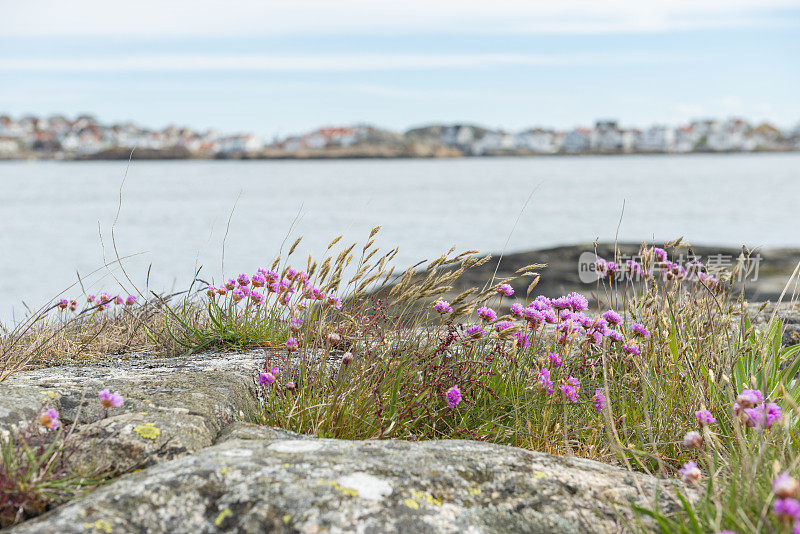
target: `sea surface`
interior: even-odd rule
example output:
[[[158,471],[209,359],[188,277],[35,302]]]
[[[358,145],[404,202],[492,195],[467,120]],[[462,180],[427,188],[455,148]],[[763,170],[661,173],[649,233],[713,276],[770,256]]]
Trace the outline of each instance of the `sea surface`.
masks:
[[[127,162],[0,162],[0,320],[11,323],[25,315],[23,302],[34,309],[60,294],[77,297],[83,293],[79,285],[66,290],[80,278],[88,293],[134,291],[115,259],[121,257],[127,274],[143,292],[185,289],[199,267],[202,279],[215,280],[270,264],[283,245],[285,251],[297,235],[305,237],[295,256],[303,266],[309,253],[322,256],[329,241],[341,233],[349,240],[365,240],[373,226],[383,225],[377,244],[384,248],[401,247],[395,263],[402,267],[436,257],[452,245],[494,253],[602,240],[655,240],[666,240],[682,236],[696,244],[766,246],[800,246],[800,154],[782,154],[551,157],[426,160],[247,161],[134,161],[126,172]]]

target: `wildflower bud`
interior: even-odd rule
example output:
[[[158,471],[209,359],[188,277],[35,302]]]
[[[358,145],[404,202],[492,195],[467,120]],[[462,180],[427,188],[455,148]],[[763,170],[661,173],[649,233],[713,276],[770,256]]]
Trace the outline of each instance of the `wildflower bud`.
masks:
[[[702,447],[704,441],[702,436],[699,432],[695,431],[690,431],[685,434],[683,441],[684,446],[690,448],[700,450]]]
[[[59,308],[64,309],[65,309],[69,306],[69,302],[65,299],[60,299],[58,304]]]
[[[70,311],[76,311],[78,302],[74,299],[70,301],[70,308],[69,306]]]
[[[294,381],[288,381],[285,386],[285,389],[289,391],[295,391],[296,389],[296,385]]]
[[[333,345],[337,344],[340,340],[341,338],[340,334],[339,334],[335,332],[332,332],[328,334],[327,338],[327,342],[332,345]]]
[[[342,357],[342,364],[346,366],[353,362],[353,354],[350,352],[346,352]]]
[[[745,409],[750,408],[759,403],[763,402],[764,400],[763,394],[758,390],[752,389],[748,389],[741,392],[737,398],[736,403],[741,408]]]
[[[39,421],[41,425],[50,430],[55,430],[60,424],[59,415],[56,410],[51,408],[42,413],[39,418]]]
[[[124,404],[124,398],[117,392],[112,393],[110,390],[106,389],[99,392],[98,396],[100,400],[101,404],[104,408],[119,407]]]
[[[783,472],[775,478],[772,485],[772,489],[775,495],[778,499],[795,498],[798,496],[798,481],[785,472]]]
[[[687,461],[679,471],[681,477],[684,482],[696,483],[701,479],[702,473],[694,461]]]

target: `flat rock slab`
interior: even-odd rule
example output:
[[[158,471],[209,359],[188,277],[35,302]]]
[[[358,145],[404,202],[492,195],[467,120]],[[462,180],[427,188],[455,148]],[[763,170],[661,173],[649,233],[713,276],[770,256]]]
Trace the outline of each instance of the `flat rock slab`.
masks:
[[[631,499],[649,506],[658,487],[662,492],[662,505],[676,506],[668,496],[675,481],[666,481],[592,461],[550,455],[475,441],[353,441],[320,439],[242,422],[258,405],[259,388],[254,379],[266,358],[263,350],[43,369],[15,375],[0,385],[0,432],[29,422],[39,414],[44,404],[58,408],[66,424],[80,420],[80,432],[85,434],[83,459],[129,471],[139,469],[45,514],[9,529],[11,533],[130,532],[175,533],[256,532],[613,532],[623,531]],[[122,393],[126,403],[102,416],[96,392],[107,388]]]
[[[36,418],[44,406],[57,408],[64,423],[70,424],[78,420],[87,439],[85,443],[86,452],[99,465],[126,471],[166,460],[210,446],[224,427],[234,421],[239,420],[258,406],[258,390],[254,380],[265,359],[264,350],[237,353],[212,353],[179,358],[124,361],[90,365],[54,367],[16,374],[0,384],[0,432],[11,426],[21,426]],[[119,391],[126,400],[122,407],[109,409],[104,415],[99,403],[98,392],[103,389]]]
[[[372,532],[496,532],[501,533],[614,532],[623,530],[619,514],[628,516],[627,501],[646,499],[636,490],[636,481],[651,498],[657,485],[665,482],[592,461],[562,457],[473,441],[453,440],[420,442],[311,439],[268,428],[240,425],[224,441],[193,454],[126,476],[48,514],[10,529],[13,534],[45,532],[156,532],[191,533],[244,532]]]

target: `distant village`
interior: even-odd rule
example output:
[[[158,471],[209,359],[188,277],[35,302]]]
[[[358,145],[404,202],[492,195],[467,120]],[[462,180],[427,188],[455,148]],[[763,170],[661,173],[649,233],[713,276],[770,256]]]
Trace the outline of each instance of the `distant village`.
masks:
[[[644,128],[623,128],[614,120],[597,121],[594,126],[563,131],[546,128],[534,128],[513,132],[467,124],[431,125],[411,129],[402,133],[366,125],[321,128],[304,134],[266,141],[251,133],[228,135],[212,130],[201,131],[172,125],[160,130],[144,128],[132,122],[103,124],[89,114],[73,118],[57,115],[46,117],[0,115],[0,159],[127,159],[133,150],[137,159],[252,158],[436,157],[589,154],[791,151],[800,150],[800,125],[791,130],[782,130],[769,123],[751,124],[741,118],[698,120],[679,126],[654,125]]]

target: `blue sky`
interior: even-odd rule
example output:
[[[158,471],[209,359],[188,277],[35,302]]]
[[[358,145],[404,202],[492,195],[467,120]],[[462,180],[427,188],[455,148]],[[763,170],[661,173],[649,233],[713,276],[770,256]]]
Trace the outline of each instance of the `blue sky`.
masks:
[[[231,131],[253,131],[268,138],[332,124],[366,122],[397,129],[433,122],[471,122],[514,130],[535,125],[569,128],[603,118],[617,118],[625,125],[682,122],[693,118],[741,116],[754,121],[769,120],[787,128],[800,120],[800,0],[654,0],[649,2],[568,0],[549,2],[509,0],[475,3],[437,0],[379,3],[360,0],[228,1],[142,0],[134,4],[78,0],[62,3],[0,0],[5,17],[0,22],[0,112],[46,114],[92,112],[105,121],[132,120],[154,128],[173,123]]]

